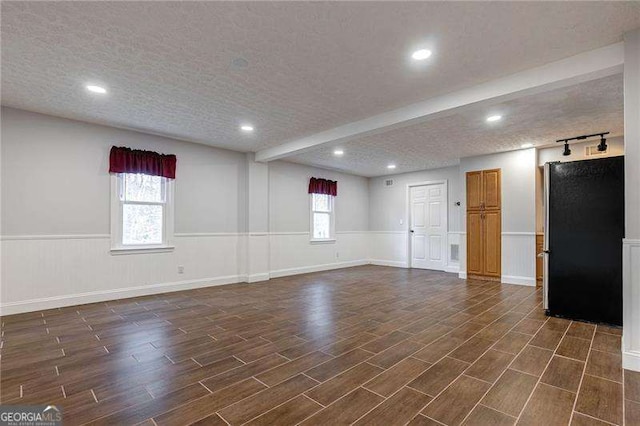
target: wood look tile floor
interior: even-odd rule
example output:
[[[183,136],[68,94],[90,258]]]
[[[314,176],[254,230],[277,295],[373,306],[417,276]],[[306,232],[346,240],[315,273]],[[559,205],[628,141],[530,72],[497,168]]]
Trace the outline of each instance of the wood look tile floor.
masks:
[[[276,279],[263,283],[222,286],[2,317],[0,397],[2,404],[54,404],[63,407],[65,424],[170,425],[203,424],[302,425],[570,425],[640,425],[640,373],[622,370],[620,348],[621,330],[544,316],[540,289],[460,279],[449,273],[366,266]]]

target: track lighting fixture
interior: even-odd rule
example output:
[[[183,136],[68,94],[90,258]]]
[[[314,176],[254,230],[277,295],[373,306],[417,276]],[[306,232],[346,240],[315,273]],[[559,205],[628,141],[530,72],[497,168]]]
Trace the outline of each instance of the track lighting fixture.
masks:
[[[603,152],[607,150],[606,138],[605,140],[604,136],[601,136],[600,144],[597,147],[598,151]]]
[[[556,141],[558,143],[560,142],[564,143],[564,147],[563,156],[567,156],[571,155],[571,150],[569,146],[569,141],[576,140],[584,140],[591,137],[600,136],[600,143],[597,147],[598,151],[602,152],[606,151],[607,147],[606,140],[604,136],[609,134],[611,132],[603,132],[599,133],[587,135],[583,135],[565,139],[560,139]]]

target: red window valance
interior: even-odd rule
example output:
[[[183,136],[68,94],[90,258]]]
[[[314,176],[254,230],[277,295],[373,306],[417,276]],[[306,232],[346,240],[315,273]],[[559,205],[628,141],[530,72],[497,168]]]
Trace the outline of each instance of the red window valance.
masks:
[[[124,147],[118,147],[112,146],[110,153],[110,164],[109,173],[134,173],[166,177],[166,178],[175,179],[176,165],[177,159],[175,155],[166,155],[151,151],[140,150],[136,150]]]
[[[337,196],[337,181],[333,181],[325,179],[316,178],[312,177],[309,183],[309,194],[315,193],[318,194],[326,194],[334,196]]]

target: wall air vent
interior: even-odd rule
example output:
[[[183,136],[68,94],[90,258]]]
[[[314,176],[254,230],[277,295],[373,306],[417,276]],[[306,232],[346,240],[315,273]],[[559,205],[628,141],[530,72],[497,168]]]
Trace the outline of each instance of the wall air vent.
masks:
[[[459,245],[457,244],[451,244],[450,247],[450,260],[453,262],[458,262],[459,260]]]
[[[394,182],[393,179],[388,179],[386,180],[385,181],[385,186],[388,187],[393,186]]]
[[[592,156],[596,156],[606,154],[608,151],[608,147],[603,151],[599,151],[598,149],[598,145],[593,145],[589,146],[585,146],[585,156],[589,157]]]

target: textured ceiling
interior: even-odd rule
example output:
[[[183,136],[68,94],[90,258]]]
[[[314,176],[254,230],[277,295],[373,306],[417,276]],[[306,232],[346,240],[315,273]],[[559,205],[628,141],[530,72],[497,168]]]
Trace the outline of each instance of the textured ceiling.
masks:
[[[2,103],[9,106],[76,119],[142,130],[242,151],[254,151],[438,95],[620,41],[624,31],[640,26],[639,2],[144,2],[2,2]],[[421,162],[421,167],[434,165],[437,157],[451,162],[449,146],[435,146],[443,140],[456,144],[459,137],[471,137],[473,132],[461,132],[469,115],[435,121],[427,138],[421,128],[407,128],[388,145],[383,134],[355,143],[348,154],[355,173],[379,174],[376,161],[389,157],[386,153],[403,151],[406,140],[412,148],[395,160],[404,167],[416,168],[415,155],[427,139],[433,141],[428,160]],[[434,50],[433,58],[417,67],[406,59],[412,50],[426,45]],[[483,152],[492,134],[479,141],[476,134],[462,145],[466,152]],[[87,94],[82,87],[90,81],[107,86],[110,94],[103,97]],[[238,125],[246,120],[257,127],[254,135],[239,134]],[[520,142],[523,126],[509,133],[512,145]],[[315,163],[322,163],[322,152],[308,155]],[[444,131],[461,136],[444,139]],[[539,137],[556,137],[539,131]],[[507,144],[505,136],[497,147]]]
[[[431,120],[371,136],[365,136],[345,144],[322,148],[291,157],[286,160],[327,168],[331,168],[365,176],[373,176],[442,167],[457,164],[460,158],[502,151],[518,149],[525,143],[532,143],[537,147],[556,143],[557,139],[602,131],[611,131],[612,137],[623,134],[623,77],[619,74],[554,91],[526,97],[488,107],[472,107],[460,113]],[[501,114],[504,118],[500,122],[486,123],[485,118],[492,114]],[[339,158],[332,154],[336,147],[344,148],[345,154]],[[390,163],[397,164],[397,169],[390,171],[385,167]]]

